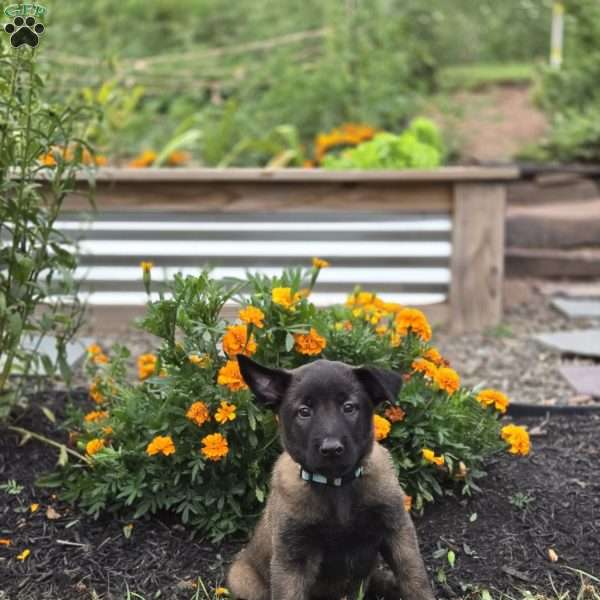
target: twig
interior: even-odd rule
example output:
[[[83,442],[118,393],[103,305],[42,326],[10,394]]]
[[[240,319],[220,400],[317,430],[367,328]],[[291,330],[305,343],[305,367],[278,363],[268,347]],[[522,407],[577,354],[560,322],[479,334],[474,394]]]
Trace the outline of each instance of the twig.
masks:
[[[15,432],[19,433],[24,436],[28,436],[65,451],[73,456],[86,463],[90,465],[90,460],[83,455],[75,451],[70,449],[65,445],[50,439],[46,437],[36,433],[23,428],[12,426],[8,426],[7,429]]]

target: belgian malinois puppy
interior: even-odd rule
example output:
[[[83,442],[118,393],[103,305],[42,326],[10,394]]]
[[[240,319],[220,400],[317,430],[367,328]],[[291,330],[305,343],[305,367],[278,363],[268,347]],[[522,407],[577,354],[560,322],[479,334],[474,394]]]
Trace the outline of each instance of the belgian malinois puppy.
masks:
[[[404,507],[404,498],[389,452],[373,440],[373,408],[381,402],[394,400],[402,384],[401,376],[392,372],[366,367],[353,368],[340,362],[319,360],[293,370],[269,369],[242,355],[238,359],[242,375],[259,403],[277,412],[284,451],[274,466],[270,493],[265,510],[250,542],[237,556],[228,574],[227,585],[236,598],[247,600],[354,600],[362,593],[368,599],[403,600],[434,600],[420,553],[413,524]],[[380,555],[392,571],[377,568]]]

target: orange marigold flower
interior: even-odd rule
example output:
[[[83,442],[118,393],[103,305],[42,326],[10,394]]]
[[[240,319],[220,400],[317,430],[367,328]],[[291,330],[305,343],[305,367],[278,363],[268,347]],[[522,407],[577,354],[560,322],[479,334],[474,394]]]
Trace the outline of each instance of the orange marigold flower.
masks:
[[[412,366],[413,371],[421,373],[427,378],[432,380],[436,377],[438,369],[435,364],[423,358],[418,358],[413,361]]]
[[[317,269],[321,269],[330,267],[330,263],[325,260],[316,257],[312,259],[312,263],[313,267]]]
[[[156,355],[152,354],[144,354],[139,357],[137,362],[138,370],[138,375],[140,380],[144,380],[154,374],[156,367],[157,359]]]
[[[101,353],[96,354],[92,357],[92,361],[97,365],[106,364],[110,361],[107,355],[101,352]]]
[[[360,124],[346,123],[339,127],[335,128],[327,133],[322,133],[317,136],[315,142],[315,159],[317,162],[321,161],[326,152],[332,148],[343,146],[353,146],[359,144],[364,141],[370,140],[375,135],[376,130],[369,126]]]
[[[510,445],[509,452],[511,453],[526,456],[530,451],[530,439],[527,430],[523,427],[512,424],[510,424],[503,427],[501,431],[501,437]]]
[[[410,331],[418,336],[424,341],[429,341],[432,334],[431,328],[427,319],[424,313],[418,309],[410,308],[404,308],[397,313],[394,321],[395,323],[396,332],[401,335],[407,335],[409,331]]]
[[[405,418],[406,414],[404,410],[398,406],[392,406],[388,408],[384,411],[385,417],[392,423],[400,422]]]
[[[422,453],[423,457],[426,461],[441,467],[445,462],[444,455],[436,456],[435,453],[431,449],[423,448]]]
[[[351,321],[347,320],[344,321],[335,323],[334,327],[335,327],[336,331],[342,331],[340,330],[350,331],[353,329],[353,325]]]
[[[34,513],[38,511],[40,506],[39,503],[32,503],[30,506],[30,510],[33,514]]]
[[[447,362],[436,347],[431,347],[423,354],[423,358],[424,358],[433,363],[438,367],[447,365]]]
[[[200,368],[205,368],[210,364],[210,359],[208,355],[204,354],[202,355],[192,354],[188,356],[188,359],[191,363]]]
[[[263,321],[265,316],[262,310],[253,306],[249,306],[239,311],[239,317],[241,321],[247,324],[252,324],[258,328],[263,328],[264,324]]]
[[[101,439],[96,438],[89,441],[86,445],[86,453],[88,456],[92,456],[101,450],[105,447],[105,441]]]
[[[141,261],[140,263],[140,267],[141,267],[144,273],[149,273],[154,266],[154,263],[150,261]]]
[[[167,157],[167,164],[170,166],[180,166],[189,162],[191,156],[188,152],[180,151],[174,151]]]
[[[186,417],[197,425],[201,426],[210,419],[210,416],[208,407],[205,403],[201,401],[197,401],[191,405],[186,413]]]
[[[478,394],[476,398],[477,401],[484,406],[494,406],[496,410],[502,413],[506,413],[509,403],[509,399],[505,394],[498,390],[492,389],[483,389]]]
[[[227,588],[223,587],[217,587],[215,590],[215,595],[220,597],[221,596],[227,596],[229,595],[229,591]]]
[[[102,353],[103,352],[102,347],[98,344],[94,343],[89,345],[86,349],[88,354],[92,357]]]
[[[257,346],[253,335],[248,341],[247,332],[247,325],[239,325],[227,326],[227,331],[223,338],[223,349],[228,356],[232,358],[241,353],[247,356],[249,356],[255,353],[257,349]]]
[[[454,370],[448,367],[442,367],[437,370],[434,379],[439,388],[445,391],[450,395],[456,392],[460,387],[460,377]]]
[[[375,293],[361,291],[350,295],[345,302],[348,307],[365,307],[369,306],[382,307],[384,303],[377,297]]]
[[[228,454],[229,450],[227,439],[221,433],[214,433],[216,434],[211,434],[205,437],[201,440],[203,445],[201,452],[208,459],[214,461],[219,461]]]
[[[148,445],[146,449],[146,453],[151,456],[155,455],[160,453],[166,456],[173,454],[176,450],[174,443],[171,436],[156,436]]]
[[[103,420],[109,417],[109,413],[106,411],[94,411],[87,413],[84,417],[85,422],[95,422]]]
[[[311,290],[308,288],[303,288],[296,292],[293,296],[293,304],[295,304],[301,301],[302,299],[307,298],[310,296]]]
[[[389,421],[385,418],[379,415],[375,414],[373,417],[373,422],[375,439],[378,441],[382,440],[388,437],[391,429],[391,425]]]
[[[272,302],[281,306],[287,309],[293,308],[294,298],[292,293],[292,289],[288,287],[277,287],[272,289]]]
[[[404,495],[403,503],[406,512],[410,512],[412,508],[412,500],[413,502],[412,496],[406,495]]]
[[[384,302],[382,308],[382,310],[386,313],[392,314],[396,314],[402,310],[403,306],[397,303]]]
[[[102,404],[105,400],[103,394],[98,390],[98,386],[99,382],[96,380],[90,385],[89,392],[90,398],[97,404]]]
[[[382,336],[386,334],[388,330],[388,329],[387,325],[380,325],[375,328],[376,335]]]
[[[236,406],[225,401],[221,401],[220,406],[217,410],[215,414],[215,421],[221,424],[224,424],[228,421],[232,421],[236,419]]]
[[[238,391],[248,389],[248,387],[242,377],[239,367],[238,362],[234,360],[229,360],[219,371],[217,380],[218,384],[227,386],[232,391]]]
[[[134,168],[143,168],[150,167],[155,161],[157,157],[157,152],[150,150],[145,150],[129,163],[127,167]]]
[[[107,426],[102,428],[102,431],[105,436],[109,436],[113,434],[113,429],[111,426]]]
[[[1,538],[0,541],[0,546],[8,546],[12,543],[10,539],[6,538]]]
[[[327,343],[324,337],[320,336],[314,327],[310,331],[308,334],[298,334],[294,335],[295,343],[295,350],[302,354],[311,356],[320,354],[325,347]]]

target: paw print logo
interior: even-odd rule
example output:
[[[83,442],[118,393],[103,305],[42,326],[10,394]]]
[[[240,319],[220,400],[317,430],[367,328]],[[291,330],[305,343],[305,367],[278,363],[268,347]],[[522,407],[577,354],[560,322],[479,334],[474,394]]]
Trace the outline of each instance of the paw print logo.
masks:
[[[36,22],[35,18],[31,16],[25,18],[18,16],[13,19],[13,22],[4,25],[4,31],[11,35],[10,40],[12,46],[17,48],[25,44],[33,48],[37,47],[39,40],[39,36],[43,34],[45,29],[44,25]]]

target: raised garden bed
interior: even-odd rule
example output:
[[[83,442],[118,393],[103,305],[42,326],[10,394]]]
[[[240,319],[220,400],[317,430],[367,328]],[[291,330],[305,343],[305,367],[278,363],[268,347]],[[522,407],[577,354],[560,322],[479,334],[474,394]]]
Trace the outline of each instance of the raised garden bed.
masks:
[[[574,592],[579,589],[580,577],[569,568],[580,569],[598,577],[600,573],[600,484],[598,476],[600,416],[552,418],[548,421],[529,420],[534,450],[527,459],[501,455],[488,462],[489,476],[482,481],[482,492],[471,498],[449,498],[427,509],[423,517],[415,517],[425,561],[436,584],[438,598],[481,598],[476,589],[513,593],[525,589],[551,594],[553,587]],[[126,588],[152,598],[193,598],[198,577],[210,589],[222,584],[225,567],[240,543],[231,541],[217,548],[206,543],[165,514],[160,518],[130,522],[106,516],[97,522],[55,499],[53,491],[34,487],[35,478],[53,468],[57,455],[46,446],[33,440],[20,447],[18,434],[0,430],[0,479],[15,480],[22,489],[14,495],[0,490],[0,538],[11,539],[11,546],[0,546],[0,592],[6,598],[24,600],[48,600],[97,597],[104,600],[125,598]],[[59,419],[64,415],[65,393],[56,392],[34,401],[30,410],[18,418],[16,424],[62,441],[68,437],[42,415],[39,400],[54,411]],[[449,566],[445,550],[452,550],[457,557],[453,568]],[[15,559],[26,547],[32,552],[24,562]],[[84,391],[75,395],[75,402],[86,403]],[[550,562],[548,549],[556,551],[558,562]],[[36,512],[30,512],[32,502],[40,505]]]

